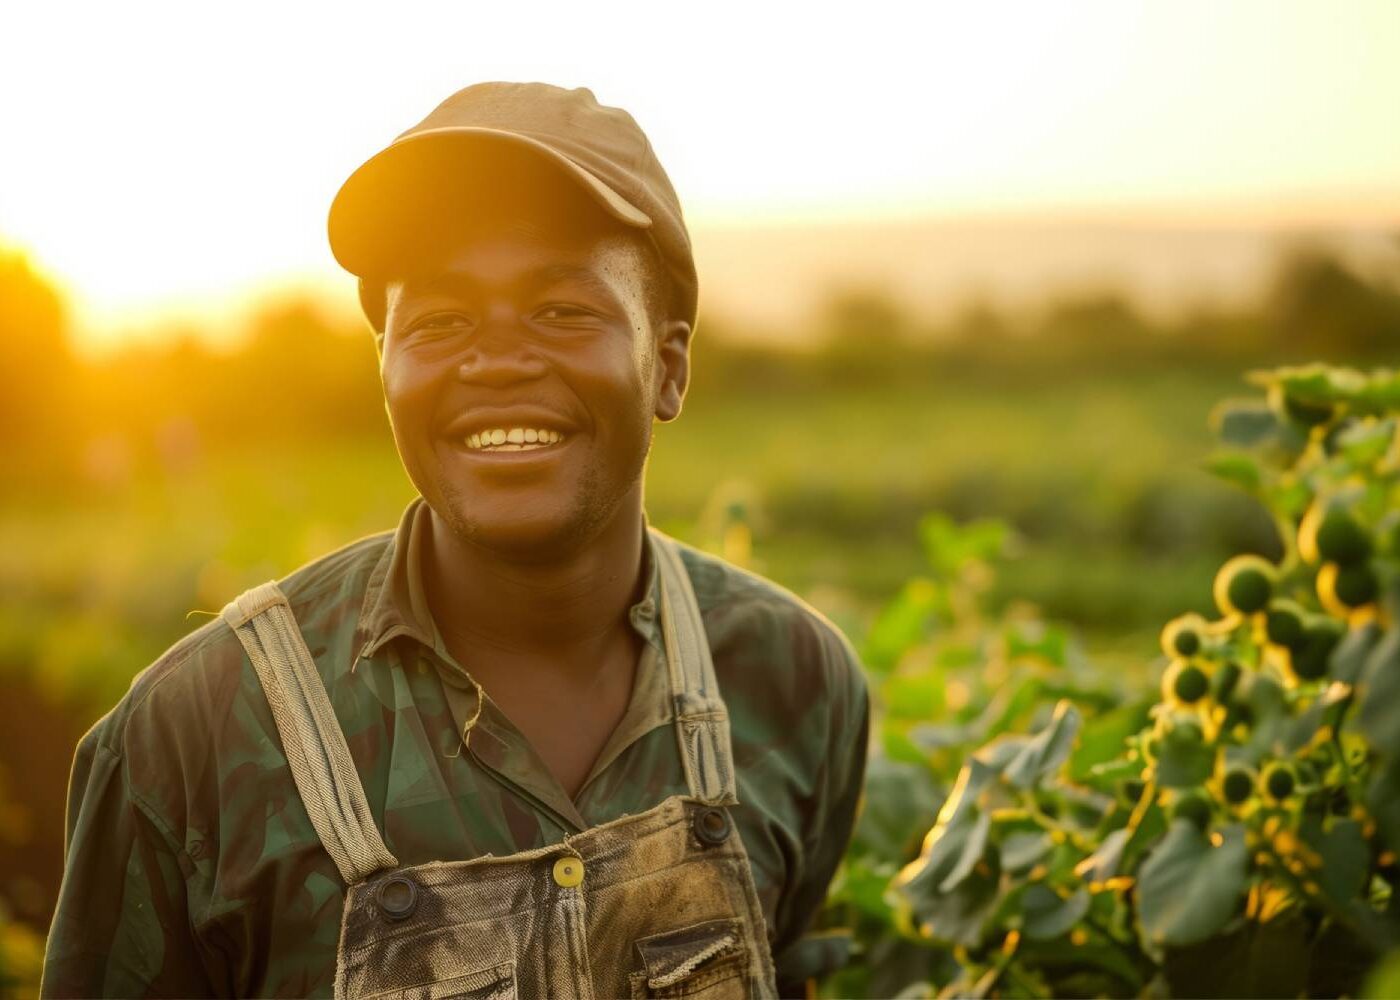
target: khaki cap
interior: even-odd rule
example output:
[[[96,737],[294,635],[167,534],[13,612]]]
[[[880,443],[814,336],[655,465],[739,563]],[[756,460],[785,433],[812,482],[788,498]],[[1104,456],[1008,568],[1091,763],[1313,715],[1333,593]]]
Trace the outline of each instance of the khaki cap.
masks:
[[[565,89],[541,83],[490,82],[473,85],[451,95],[426,117],[357,169],[342,185],[331,206],[328,223],[330,245],[339,264],[358,277],[383,276],[393,241],[382,238],[395,222],[396,194],[421,187],[423,152],[440,155],[456,144],[464,165],[489,153],[490,145],[480,140],[489,136],[539,153],[584,187],[608,213],[626,225],[647,232],[660,254],[672,282],[671,298],[677,317],[695,325],[698,283],[690,241],[677,195],[640,127],[626,110],[601,105],[587,88]]]

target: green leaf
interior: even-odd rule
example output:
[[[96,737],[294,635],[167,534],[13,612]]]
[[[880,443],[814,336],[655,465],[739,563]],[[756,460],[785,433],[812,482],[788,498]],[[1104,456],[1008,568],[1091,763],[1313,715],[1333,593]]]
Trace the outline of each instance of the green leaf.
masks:
[[[1375,371],[1364,386],[1355,393],[1355,399],[1366,404],[1368,408],[1380,411],[1391,411],[1400,410],[1400,369],[1388,371]]]
[[[1311,403],[1345,401],[1357,393],[1365,391],[1368,386],[1368,379],[1355,369],[1316,364],[1282,368],[1275,371],[1275,378],[1289,396]]]
[[[1007,627],[1004,632],[1006,655],[1009,660],[1025,658],[1036,658],[1057,667],[1064,667],[1067,661],[1068,636],[1065,630],[1038,622],[1018,622]]]
[[[861,650],[861,661],[872,670],[884,672],[893,668],[910,648],[924,641],[929,635],[943,596],[937,584],[925,578],[916,578],[907,582],[898,595],[879,614],[867,635]]]
[[[1088,912],[1091,900],[1089,893],[1081,888],[1064,899],[1042,883],[1035,883],[1028,887],[1023,899],[1023,919],[1022,930],[1026,937],[1035,940],[1045,940],[1059,937],[1069,932]]]
[[[1370,422],[1362,422],[1347,428],[1338,435],[1337,442],[1347,460],[1356,468],[1365,468],[1381,458],[1389,448],[1395,436],[1396,422],[1393,418]]]
[[[1066,948],[1062,943],[1052,944],[1026,940],[1015,956],[1021,965],[1032,965],[1045,975],[1051,987],[1044,995],[1072,997],[1117,996],[1142,996],[1143,970],[1136,966],[1121,947],[1093,943]]]
[[[932,897],[952,887],[956,882],[945,884],[954,873],[966,874],[984,854],[989,830],[986,818],[976,801],[980,792],[996,778],[997,771],[973,757],[961,771],[954,787],[940,810],[936,821],[925,837],[920,856],[904,868],[896,879],[896,886],[912,899]],[[964,859],[965,853],[973,855],[970,861]]]
[[[1082,721],[1082,716],[1074,705],[1067,701],[1060,701],[1056,706],[1050,722],[1034,737],[1025,744],[1007,765],[1003,773],[1004,779],[1014,787],[1030,788],[1058,770],[1069,757]]]
[[[1313,491],[1306,482],[1287,477],[1272,482],[1263,490],[1262,500],[1277,512],[1296,519],[1301,516],[1313,499]]]
[[[1124,852],[1132,832],[1126,828],[1120,828],[1109,833],[1103,838],[1095,852],[1080,862],[1075,869],[1074,873],[1092,885],[1102,883],[1120,874]]]
[[[1257,493],[1263,484],[1263,476],[1259,463],[1249,455],[1238,453],[1223,453],[1210,457],[1205,463],[1205,469],[1216,477],[1240,487],[1250,493]]]
[[[1221,441],[1229,445],[1242,448],[1255,448],[1275,437],[1280,427],[1279,419],[1266,403],[1255,398],[1227,399],[1216,405],[1210,416],[1210,424]]]
[[[1400,629],[1391,629],[1370,653],[1363,671],[1359,722],[1378,750],[1392,756],[1400,754]]]
[[[968,727],[956,724],[930,724],[924,723],[912,727],[909,732],[909,738],[917,746],[925,750],[932,751],[971,743],[976,738]]]
[[[1391,757],[1382,763],[1372,780],[1368,793],[1368,802],[1386,841],[1393,849],[1400,846],[1400,758]]]
[[[984,811],[978,810],[972,826],[968,831],[965,839],[952,867],[939,885],[939,889],[944,892],[951,891],[971,875],[976,864],[982,859],[986,852],[991,826],[991,816]]]
[[[1281,745],[1286,752],[1291,753],[1298,751],[1314,739],[1319,729],[1325,726],[1336,727],[1351,696],[1351,689],[1344,684],[1331,685],[1300,714],[1286,724],[1281,739]]]
[[[908,859],[918,841],[921,832],[935,821],[944,795],[926,766],[899,761],[875,754],[868,762],[863,791],[863,804],[857,820],[852,843],[853,850],[871,854],[885,861],[902,863]]]
[[[922,748],[910,738],[908,731],[886,719],[880,727],[880,746],[884,756],[891,760],[918,765],[926,765],[926,756]]]
[[[1392,1000],[1396,997],[1400,997],[1400,951],[1396,951],[1388,956],[1375,970],[1367,981],[1362,995],[1369,1000]]]
[[[889,883],[896,873],[896,865],[884,862],[876,862],[866,858],[848,858],[843,863],[831,887],[831,901],[838,903],[847,903],[863,913],[886,923],[891,919],[891,908],[883,897]]]
[[[1323,860],[1323,867],[1317,878],[1318,883],[1331,898],[1342,905],[1361,894],[1369,869],[1370,853],[1359,822],[1351,819],[1338,819],[1315,846]]]
[[[1024,831],[1007,834],[1000,847],[1000,857],[1003,869],[1016,875],[1027,872],[1048,855],[1053,847],[1048,835],[1042,831]]]
[[[992,562],[1005,554],[1011,535],[1010,527],[1004,522],[994,519],[983,519],[959,525],[944,513],[934,511],[920,520],[919,532],[928,561],[939,576],[946,579],[955,576],[970,562]]]
[[[1173,820],[1164,838],[1143,862],[1138,881],[1139,916],[1148,946],[1155,949],[1192,945],[1214,936],[1235,914],[1247,884],[1248,855],[1242,826],[1232,825],[1219,832],[1223,842],[1215,847],[1189,820]]]
[[[1243,686],[1241,697],[1251,711],[1253,720],[1248,742],[1241,750],[1241,762],[1256,763],[1274,753],[1277,745],[1284,735],[1290,718],[1286,694],[1280,684],[1270,675],[1255,671]]]
[[[1371,653],[1381,636],[1381,630],[1375,622],[1369,622],[1360,627],[1349,630],[1331,654],[1329,664],[1329,674],[1335,680],[1348,684],[1356,684],[1362,676],[1363,668]]]
[[[1198,739],[1190,739],[1183,730],[1175,729],[1170,731],[1162,738],[1156,761],[1156,780],[1160,785],[1170,788],[1186,788],[1201,785],[1214,771],[1216,753],[1212,746]]]
[[[887,676],[879,688],[879,700],[889,718],[923,721],[943,714],[946,683],[944,678],[936,674],[930,673],[908,674],[898,673]]]
[[[960,883],[955,890],[922,897],[911,907],[919,930],[934,941],[973,947],[981,944],[988,918],[995,912],[1000,896],[999,890],[1000,874],[995,863],[995,855],[990,855],[988,873],[976,872],[969,878]]]
[[[1070,759],[1070,779],[1079,783],[1095,776],[1101,766],[1113,762],[1135,771],[1140,769],[1139,765],[1121,758],[1128,738],[1142,729],[1147,722],[1150,702],[1142,701],[1128,704],[1090,718],[1084,725],[1079,741]]]
[[[1180,997],[1288,997],[1304,995],[1303,988],[1308,979],[1309,953],[1306,923],[1295,917],[1287,916],[1261,924],[1250,920],[1224,934],[1189,945],[1168,948],[1164,956],[1163,971],[1172,995]]]

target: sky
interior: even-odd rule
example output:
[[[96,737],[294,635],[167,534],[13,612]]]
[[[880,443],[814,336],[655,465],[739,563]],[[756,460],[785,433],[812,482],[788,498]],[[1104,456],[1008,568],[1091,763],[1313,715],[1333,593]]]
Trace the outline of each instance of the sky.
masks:
[[[20,246],[71,295],[86,336],[100,340],[186,308],[212,315],[268,287],[306,281],[348,290],[325,244],[325,215],[338,185],[356,166],[462,85],[489,79],[531,79],[591,88],[602,102],[627,108],[649,134],[698,234],[756,227],[919,219],[1081,218],[1179,226],[1323,224],[1372,228],[1400,223],[1400,2],[1276,0],[1024,3],[618,3],[498,4],[405,2],[392,4],[296,3],[181,4],[33,2],[7,10],[0,40],[0,245]]]

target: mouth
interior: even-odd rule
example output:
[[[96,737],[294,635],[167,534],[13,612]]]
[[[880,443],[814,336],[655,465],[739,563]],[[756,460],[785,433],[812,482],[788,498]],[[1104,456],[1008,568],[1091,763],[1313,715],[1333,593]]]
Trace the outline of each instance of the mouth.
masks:
[[[538,451],[556,447],[568,440],[568,435],[547,428],[497,427],[473,432],[460,439],[469,452],[485,454],[512,452]]]

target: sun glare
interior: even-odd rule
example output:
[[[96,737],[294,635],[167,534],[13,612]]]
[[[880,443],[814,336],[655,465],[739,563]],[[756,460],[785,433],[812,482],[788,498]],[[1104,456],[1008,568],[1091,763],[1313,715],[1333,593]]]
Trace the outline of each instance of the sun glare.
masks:
[[[1123,219],[1167,216],[1184,225],[1244,211],[1261,219],[1393,223],[1400,218],[1400,131],[1390,127],[1400,95],[1400,3],[1094,3],[1067,5],[863,4],[839,22],[797,5],[718,5],[667,26],[653,5],[558,6],[547,18],[503,6],[405,4],[390,18],[329,5],[31,5],[10,17],[0,82],[9,98],[0,108],[0,242],[25,248],[73,294],[89,337],[192,311],[207,315],[270,281],[341,282],[325,243],[324,217],[337,185],[358,163],[454,89],[474,80],[531,78],[592,87],[602,101],[631,109],[652,137],[697,227],[821,220],[1086,212]]]

